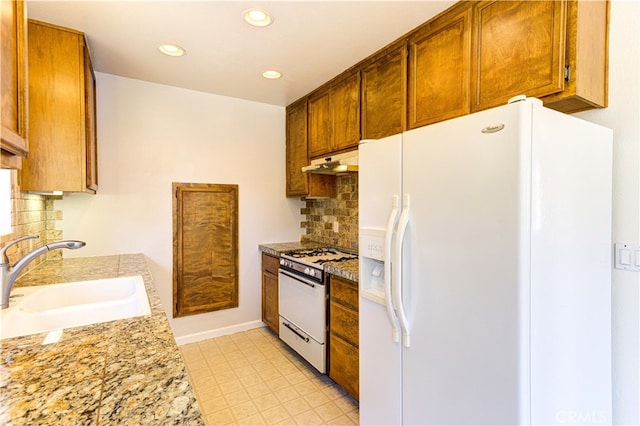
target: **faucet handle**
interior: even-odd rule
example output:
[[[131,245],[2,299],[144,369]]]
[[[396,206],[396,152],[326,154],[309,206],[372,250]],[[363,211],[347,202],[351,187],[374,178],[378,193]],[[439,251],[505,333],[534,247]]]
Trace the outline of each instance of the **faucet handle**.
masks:
[[[12,241],[0,249],[0,264],[4,265],[8,265],[9,264],[9,260],[7,255],[6,254],[7,249],[12,246],[22,241],[30,239],[36,239],[40,237],[37,235],[28,235],[23,237],[22,237]]]

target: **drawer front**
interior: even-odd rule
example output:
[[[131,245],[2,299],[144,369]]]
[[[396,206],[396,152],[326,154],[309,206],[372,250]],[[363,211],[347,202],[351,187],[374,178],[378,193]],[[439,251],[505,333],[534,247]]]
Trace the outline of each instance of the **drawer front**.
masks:
[[[331,302],[330,307],[330,331],[333,333],[338,335],[354,345],[359,346],[359,332],[358,313],[335,302]]]
[[[357,311],[358,309],[358,286],[356,282],[343,279],[332,275],[330,282],[331,290],[330,288],[331,299],[348,306]]]
[[[276,275],[278,274],[279,264],[279,258],[269,255],[265,253],[262,253],[262,269],[270,272]]]
[[[329,377],[345,389],[350,394],[355,398],[359,400],[359,356],[358,349],[336,336],[331,335],[330,340],[330,351]]]
[[[279,320],[279,338],[286,343],[312,365],[321,373],[326,373],[326,359],[325,344],[317,342],[313,337],[306,333],[295,324],[280,315]]]

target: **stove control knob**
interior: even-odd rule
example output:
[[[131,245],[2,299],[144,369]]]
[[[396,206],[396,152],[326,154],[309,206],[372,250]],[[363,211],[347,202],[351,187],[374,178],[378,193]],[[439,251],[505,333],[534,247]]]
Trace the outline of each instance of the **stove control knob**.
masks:
[[[284,259],[280,259],[280,263],[281,265],[285,265],[285,260]]]
[[[317,272],[313,269],[310,270],[310,275],[311,277],[315,277],[316,273]]]
[[[310,270],[309,268],[305,268],[304,271],[304,273],[308,275],[310,274]]]

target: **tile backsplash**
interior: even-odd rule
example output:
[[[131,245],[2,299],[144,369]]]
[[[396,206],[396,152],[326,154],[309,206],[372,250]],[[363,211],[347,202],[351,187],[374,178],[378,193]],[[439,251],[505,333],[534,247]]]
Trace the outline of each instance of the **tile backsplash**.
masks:
[[[22,242],[10,248],[7,252],[11,265],[27,253],[45,244],[62,239],[62,231],[54,229],[56,221],[61,219],[63,213],[54,209],[54,201],[61,198],[61,196],[55,196],[31,194],[20,191],[16,171],[12,171],[11,180],[11,193],[12,233],[0,236],[0,247],[15,239],[28,235],[37,234],[39,238]],[[25,270],[29,270],[46,259],[53,259],[62,258],[61,250],[54,250],[34,260]]]
[[[305,220],[301,224],[301,228],[306,229],[306,234],[301,236],[301,241],[314,241],[354,251],[358,251],[358,173],[353,173],[337,176],[337,198],[321,199],[307,199],[305,207],[301,209],[301,214],[305,216]],[[337,232],[335,232],[334,223],[337,223]]]

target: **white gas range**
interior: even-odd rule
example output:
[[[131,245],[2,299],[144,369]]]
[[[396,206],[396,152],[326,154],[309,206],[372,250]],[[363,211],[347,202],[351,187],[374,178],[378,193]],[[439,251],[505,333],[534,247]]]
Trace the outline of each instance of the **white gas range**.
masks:
[[[326,373],[326,352],[325,348],[326,326],[326,294],[323,265],[328,262],[340,262],[359,258],[356,254],[349,253],[330,248],[317,248],[319,249],[298,250],[281,254],[279,276],[279,312],[280,318],[279,337],[322,373]]]

